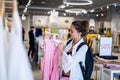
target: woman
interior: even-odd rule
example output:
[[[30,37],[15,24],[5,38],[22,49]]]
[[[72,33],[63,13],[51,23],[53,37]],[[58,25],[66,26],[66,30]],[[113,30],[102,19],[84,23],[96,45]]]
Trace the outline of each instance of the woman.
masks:
[[[82,62],[82,64],[85,68],[85,56],[88,49],[88,46],[87,45],[83,45],[76,53],[76,50],[77,48],[80,43],[84,42],[84,38],[86,34],[88,26],[88,22],[86,21],[76,21],[72,22],[70,29],[70,35],[72,39],[72,41],[64,47],[64,49],[61,48],[61,50],[63,54],[62,59],[62,76],[69,77],[69,80],[84,80],[83,77],[82,72],[80,67],[79,62]]]

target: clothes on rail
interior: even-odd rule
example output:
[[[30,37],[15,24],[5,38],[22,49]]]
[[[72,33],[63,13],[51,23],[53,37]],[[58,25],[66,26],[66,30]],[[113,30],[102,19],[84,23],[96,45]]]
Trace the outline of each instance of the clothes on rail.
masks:
[[[44,56],[42,60],[42,65],[41,63],[42,67],[42,80],[59,80],[59,71],[58,67],[59,61],[59,50],[58,45],[56,45],[55,41],[52,39],[45,39],[44,42]]]

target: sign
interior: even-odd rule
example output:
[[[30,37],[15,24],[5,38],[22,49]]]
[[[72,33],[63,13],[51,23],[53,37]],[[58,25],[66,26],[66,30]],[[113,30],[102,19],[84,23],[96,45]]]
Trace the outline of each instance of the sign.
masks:
[[[94,26],[95,28],[95,20],[94,19],[90,19],[89,24],[89,26]]]
[[[49,27],[58,27],[58,14],[60,13],[53,11],[52,11],[49,18]]]
[[[103,56],[111,56],[112,50],[112,37],[101,37],[100,42],[100,54],[98,55]]]

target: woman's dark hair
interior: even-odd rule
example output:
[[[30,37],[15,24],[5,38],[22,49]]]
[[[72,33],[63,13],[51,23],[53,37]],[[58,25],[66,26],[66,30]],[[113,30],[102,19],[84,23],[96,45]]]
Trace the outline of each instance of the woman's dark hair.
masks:
[[[82,37],[85,36],[88,30],[89,23],[87,23],[89,22],[85,20],[83,21],[73,21],[72,24],[74,26],[77,31],[83,33],[81,35]]]

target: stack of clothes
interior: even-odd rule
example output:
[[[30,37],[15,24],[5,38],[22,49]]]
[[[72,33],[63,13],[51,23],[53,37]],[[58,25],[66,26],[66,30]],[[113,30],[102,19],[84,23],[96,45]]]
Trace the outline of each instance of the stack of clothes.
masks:
[[[108,64],[110,63],[102,65],[106,68],[114,70],[120,70],[120,64]]]
[[[120,60],[119,59],[115,59],[111,60],[113,59],[108,59],[100,58],[99,56],[95,56],[94,58],[94,62],[98,64],[103,64],[107,63],[116,64],[120,64]]]

